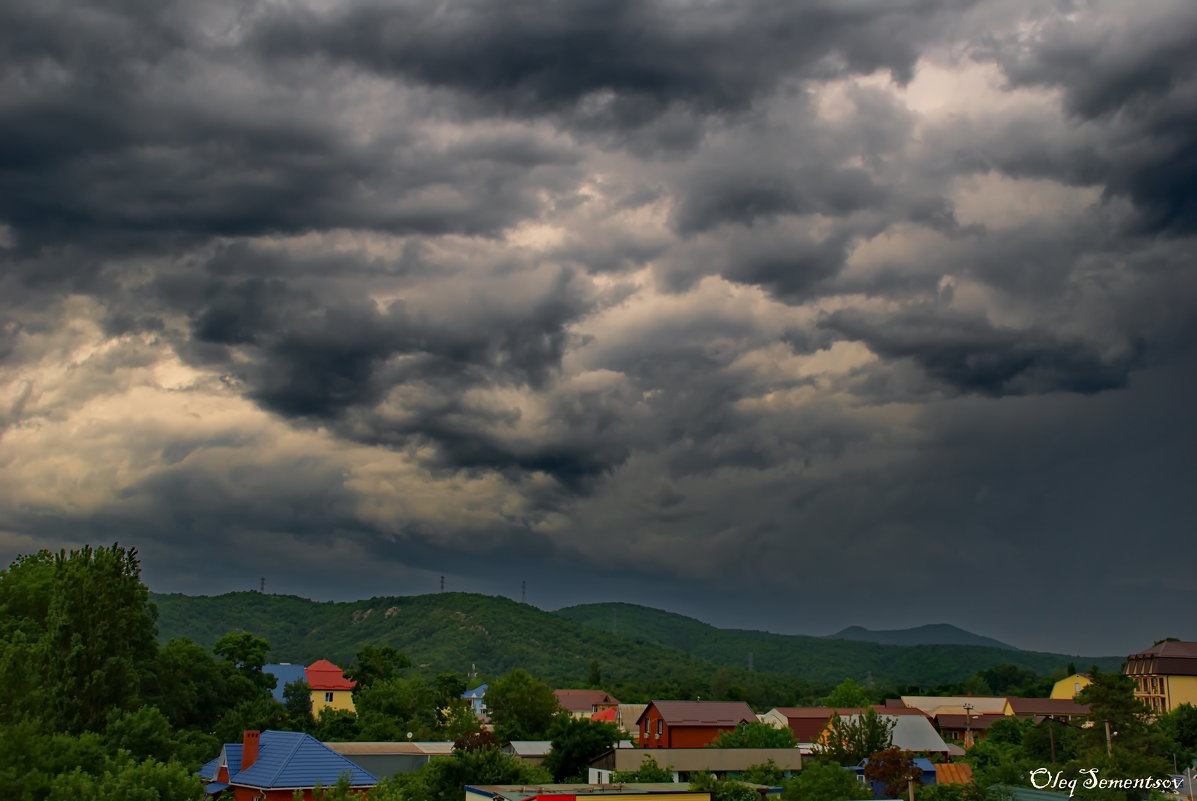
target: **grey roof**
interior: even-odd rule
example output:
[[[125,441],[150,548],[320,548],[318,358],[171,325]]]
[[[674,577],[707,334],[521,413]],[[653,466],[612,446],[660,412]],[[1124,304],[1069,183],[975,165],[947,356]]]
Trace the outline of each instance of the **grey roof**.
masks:
[[[920,715],[892,715],[883,713],[879,716],[895,722],[892,741],[894,746],[907,750],[948,753],[950,748],[935,730],[927,718]],[[846,720],[855,721],[860,715],[844,716]]]

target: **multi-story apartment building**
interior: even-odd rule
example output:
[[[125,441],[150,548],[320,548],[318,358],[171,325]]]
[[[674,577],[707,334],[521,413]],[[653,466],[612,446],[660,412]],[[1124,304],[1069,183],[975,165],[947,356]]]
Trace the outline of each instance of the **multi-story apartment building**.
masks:
[[[1197,642],[1166,640],[1143,652],[1128,656],[1125,671],[1135,684],[1135,697],[1142,701],[1154,714],[1162,715],[1187,702],[1197,706]]]

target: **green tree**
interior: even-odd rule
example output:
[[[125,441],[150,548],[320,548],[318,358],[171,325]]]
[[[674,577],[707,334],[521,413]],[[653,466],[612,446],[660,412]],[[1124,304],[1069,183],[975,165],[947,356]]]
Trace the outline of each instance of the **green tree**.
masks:
[[[602,681],[599,663],[597,659],[592,659],[589,665],[587,683],[591,688],[598,688]]]
[[[542,764],[553,776],[556,781],[577,781],[585,784],[587,778],[587,769],[591,761],[611,748],[622,736],[621,730],[612,723],[562,716],[557,716],[550,729],[551,750]]]
[[[354,741],[358,739],[361,731],[361,724],[357,715],[353,712],[346,709],[335,709],[331,707],[325,707],[321,709],[312,733],[315,738],[325,742],[339,742]]]
[[[838,685],[826,696],[821,701],[822,705],[834,708],[862,708],[870,705],[872,701],[865,689],[850,678],[846,679]]]
[[[872,798],[872,793],[868,785],[857,780],[853,772],[831,762],[821,762],[806,767],[798,774],[790,778],[783,786],[782,801],[861,801]]]
[[[286,708],[267,694],[263,695],[240,702],[225,712],[215,724],[213,732],[221,742],[229,742],[240,741],[243,731],[250,730],[284,729],[287,725],[289,718]]]
[[[171,639],[162,647],[153,661],[144,667],[142,681],[142,702],[158,707],[175,728],[210,728],[224,713],[237,704],[263,695],[261,688],[240,674],[232,663],[216,659],[211,652],[188,639]]]
[[[286,684],[283,689],[283,705],[291,719],[296,723],[298,728],[306,731],[314,722],[312,706],[310,685],[303,679],[298,679]]]
[[[759,721],[738,724],[735,729],[721,733],[707,746],[714,748],[788,748],[796,746],[796,740],[789,728],[778,728]]]
[[[1187,762],[1192,760],[1197,749],[1197,709],[1192,704],[1184,703],[1158,719],[1155,724],[1163,734],[1179,745],[1183,749],[1183,753],[1178,756],[1178,762],[1182,761]]]
[[[409,658],[391,646],[376,646],[367,644],[358,651],[354,664],[343,673],[357,683],[358,690],[376,683],[396,678],[400,671],[411,666]]]
[[[673,769],[669,766],[661,767],[651,755],[644,754],[638,769],[633,771],[612,771],[612,779],[613,783],[666,783],[673,782]]]
[[[779,786],[782,782],[784,772],[771,758],[762,763],[751,765],[739,773],[738,779],[745,782],[774,786]]]
[[[881,783],[885,787],[886,798],[899,798],[907,789],[909,783],[918,781],[924,771],[914,762],[914,753],[895,747],[891,747],[871,755],[865,767],[864,775],[870,781]]]
[[[755,790],[738,781],[731,779],[717,779],[712,773],[704,771],[694,774],[691,778],[690,786],[692,790],[699,792],[710,792],[712,801],[759,801],[760,797]]]
[[[546,738],[555,717],[563,712],[552,689],[523,670],[516,669],[491,684],[487,692],[486,700],[496,737],[502,742],[514,740],[541,740]]]
[[[870,706],[857,715],[849,717],[833,715],[829,723],[824,743],[817,748],[818,754],[840,765],[855,765],[870,755],[888,748],[892,745],[892,734],[896,721],[891,717],[883,716]]]
[[[274,689],[277,683],[277,678],[263,670],[270,648],[269,642],[248,632],[240,631],[226,634],[216,641],[212,651],[237,669],[238,673],[250,681],[254,686],[267,691]]]
[[[125,754],[110,761],[101,772],[91,773],[78,769],[56,776],[51,783],[48,801],[110,801],[115,798],[124,801],[200,801],[206,797],[201,779],[181,764],[148,760],[139,762]]]
[[[355,705],[360,717],[380,716],[390,720],[403,731],[411,731],[421,739],[432,737],[439,723],[439,711],[437,707],[437,693],[424,677],[419,675],[406,678],[395,676],[383,679],[378,679],[357,688]]]
[[[412,801],[461,801],[463,786],[483,784],[533,784],[551,781],[549,774],[542,767],[530,765],[516,758],[503,754],[497,747],[455,751],[451,757],[432,760],[418,772],[418,779],[405,787],[404,797]]]
[[[155,631],[156,609],[148,602],[148,592],[140,581],[140,567],[135,551],[116,544],[109,548],[83,548],[50,556],[47,552],[20,558],[0,576],[0,596],[4,605],[3,633],[12,637],[2,661],[7,669],[15,662],[30,670],[36,681],[19,687],[25,695],[6,698],[8,714],[35,713],[55,730],[73,732],[102,730],[109,708],[132,709],[138,705],[142,666],[151,663],[156,652]]]

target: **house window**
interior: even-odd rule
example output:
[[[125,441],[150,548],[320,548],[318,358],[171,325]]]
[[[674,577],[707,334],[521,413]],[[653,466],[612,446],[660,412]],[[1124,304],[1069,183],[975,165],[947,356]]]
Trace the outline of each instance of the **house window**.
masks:
[[[325,692],[325,702],[331,704],[333,701],[333,692]]]
[[[663,732],[663,719],[657,719],[657,736],[661,736]]]

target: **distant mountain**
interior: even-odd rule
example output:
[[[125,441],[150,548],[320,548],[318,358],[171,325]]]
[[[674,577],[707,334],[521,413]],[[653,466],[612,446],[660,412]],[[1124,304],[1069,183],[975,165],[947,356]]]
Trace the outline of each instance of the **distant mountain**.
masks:
[[[159,639],[187,637],[208,648],[227,631],[246,630],[271,642],[271,661],[306,663],[322,657],[346,665],[365,644],[390,645],[407,654],[424,673],[452,672],[493,678],[518,666],[560,687],[586,687],[589,665],[597,660],[606,688],[627,701],[647,700],[655,692],[680,698],[711,693],[716,685],[741,687],[749,697],[784,705],[784,698],[815,698],[846,677],[883,684],[915,684],[927,687],[962,680],[973,672],[1009,662],[1045,675],[1064,668],[1070,660],[1114,669],[1121,661],[1035,653],[969,645],[897,645],[719,629],[694,619],[660,610],[619,603],[585,605],[549,612],[504,598],[460,593],[378,598],[353,602],[317,602],[293,596],[241,592],[212,597],[151,594],[159,610]]]
[[[974,645],[1016,651],[1020,649],[992,638],[978,635],[949,624],[929,624],[911,628],[890,630],[872,630],[857,626],[852,626],[834,634],[826,635],[825,639],[851,640],[896,645]]]
[[[716,663],[743,667],[750,660],[755,669],[797,675],[810,680],[837,682],[849,677],[861,682],[871,677],[877,683],[933,685],[959,681],[976,671],[1008,663],[1045,675],[1064,669],[1069,662],[1097,664],[1100,669],[1117,669],[1123,660],[1119,657],[1086,657],[1016,650],[1005,645],[949,644],[896,645],[862,641],[717,628],[686,616],[626,603],[603,603],[574,606],[559,610],[556,614],[606,632],[614,631],[637,642],[664,645]]]

